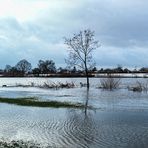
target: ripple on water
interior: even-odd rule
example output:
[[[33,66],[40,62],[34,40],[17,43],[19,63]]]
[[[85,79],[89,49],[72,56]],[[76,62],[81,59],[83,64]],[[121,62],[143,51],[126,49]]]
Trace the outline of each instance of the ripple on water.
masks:
[[[120,111],[116,112],[100,111],[96,111],[96,113],[89,111],[86,116],[83,111],[79,110],[59,109],[48,109],[38,108],[22,107],[7,105],[4,107],[0,106],[0,137],[8,138],[12,140],[18,140],[22,139],[28,141],[36,141],[44,145],[44,146],[48,145],[52,147],[77,148],[90,148],[88,147],[97,148],[113,148],[117,147],[124,148],[128,147],[131,148],[138,148],[141,146],[145,148],[148,144],[148,121],[147,112],[140,112]]]

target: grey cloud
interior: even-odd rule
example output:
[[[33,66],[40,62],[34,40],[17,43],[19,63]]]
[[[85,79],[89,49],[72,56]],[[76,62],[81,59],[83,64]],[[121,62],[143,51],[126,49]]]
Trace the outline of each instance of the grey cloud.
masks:
[[[2,19],[0,20],[0,24],[5,27],[0,29],[0,54],[3,58],[0,59],[0,63],[1,61],[3,67],[6,66],[2,63],[9,64],[13,63],[13,65],[20,60],[25,58],[33,63],[34,67],[37,63],[39,59],[52,59],[56,62],[59,63],[63,63],[64,61],[63,54],[65,54],[65,51],[61,42],[57,41],[53,43],[49,32],[45,29],[41,27],[39,27],[35,25],[21,24],[16,20],[11,18],[12,19]]]
[[[51,10],[52,9],[47,9],[41,12],[40,15],[30,21],[22,22],[18,22],[15,18],[6,18],[0,19],[0,54],[4,57],[8,56],[10,57],[8,62],[13,63],[22,58],[26,58],[35,64],[40,59],[48,58],[48,59],[52,58],[58,64],[64,64],[64,59],[67,55],[66,48],[63,44],[64,43],[63,36],[69,37],[83,29],[89,28],[95,31],[96,38],[101,41],[101,47],[96,51],[95,55],[96,63],[99,65],[114,65],[121,64],[134,66],[132,65],[146,66],[147,62],[148,52],[147,54],[148,40],[148,26],[147,28],[148,20],[148,10],[147,12],[148,1],[144,0],[102,0],[73,0],[70,2],[67,0],[62,0],[61,5],[59,5]],[[9,64],[5,57],[2,61],[0,58],[0,63]],[[15,56],[8,55],[11,51]],[[58,0],[55,2],[58,4]],[[104,61],[104,56],[106,58]],[[51,1],[49,0],[49,4]]]

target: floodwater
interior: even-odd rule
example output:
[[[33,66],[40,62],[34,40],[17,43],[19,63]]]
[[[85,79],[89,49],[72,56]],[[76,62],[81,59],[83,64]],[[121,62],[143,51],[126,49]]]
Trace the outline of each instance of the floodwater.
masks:
[[[107,91],[96,88],[99,86],[99,78],[90,78],[91,87],[88,93],[85,87],[81,88],[79,84],[81,82],[85,82],[84,78],[39,78],[1,78],[0,81],[0,97],[23,97],[34,96],[43,99],[84,103],[85,104],[87,100],[89,105],[93,106],[96,109],[90,110],[88,109],[86,113],[83,109],[50,108],[30,107],[25,107],[14,105],[0,103],[0,139],[4,139],[8,141],[15,140],[32,141],[36,143],[40,143],[42,147],[65,148],[136,148],[147,148],[148,144],[148,95],[145,91],[141,93],[128,91],[126,88],[128,85],[132,85],[139,81],[145,82],[148,79],[140,79],[130,78],[122,79],[121,89],[113,91]],[[1,87],[3,85],[8,85],[10,86],[18,84],[29,84],[33,82],[36,84],[41,84],[48,81],[49,82],[73,82],[78,86],[75,88],[66,89],[66,88],[56,90],[54,89],[43,89],[35,87],[25,88],[27,87]]]

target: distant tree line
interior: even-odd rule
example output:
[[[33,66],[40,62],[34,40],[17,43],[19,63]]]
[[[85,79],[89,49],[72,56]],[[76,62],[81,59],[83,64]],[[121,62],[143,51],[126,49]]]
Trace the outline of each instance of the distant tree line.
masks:
[[[5,76],[27,76],[33,74],[31,75],[39,76],[39,74],[45,74],[52,73],[56,73],[56,67],[54,61],[50,60],[39,60],[37,67],[36,67],[32,69],[32,66],[30,62],[29,62],[25,59],[21,60],[14,66],[8,65],[7,64],[4,70],[1,70],[1,74],[3,74]]]
[[[23,77],[21,76],[37,76],[35,77],[42,76],[63,76],[67,77],[74,76],[84,76],[85,74],[85,70],[82,70],[78,69],[74,66],[75,67],[61,68],[63,67],[56,68],[55,62],[52,60],[39,60],[37,66],[38,67],[32,68],[30,61],[29,63],[26,59],[22,59],[24,60],[20,60],[15,66],[7,65],[6,64],[5,69],[2,69],[0,70],[0,74],[3,76],[8,76],[12,77],[17,76]],[[148,68],[144,68],[144,67],[137,70],[138,69],[131,70],[127,68],[124,68],[120,66],[115,67],[117,68],[108,68],[104,69],[104,68],[97,69],[97,67],[92,67],[92,68],[88,70],[88,74],[90,78],[91,77],[95,74],[100,73],[109,73],[107,74],[116,73],[148,73]]]
[[[116,68],[108,68],[104,69],[102,68],[96,72],[101,73],[106,73],[110,74],[115,73],[148,73],[148,68],[143,67],[139,69],[135,69],[131,70],[127,68],[118,67]]]
[[[31,67],[31,63],[30,63],[26,60],[24,59],[20,61],[14,66],[8,65],[7,64],[3,72],[3,75],[6,76],[25,76],[25,74],[27,74],[31,71],[32,65]]]

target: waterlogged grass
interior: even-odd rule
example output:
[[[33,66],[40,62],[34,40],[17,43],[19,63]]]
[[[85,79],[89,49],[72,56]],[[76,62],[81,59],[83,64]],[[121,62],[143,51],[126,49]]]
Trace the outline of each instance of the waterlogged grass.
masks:
[[[18,105],[22,106],[26,106],[39,107],[47,107],[62,108],[85,108],[85,105],[84,105],[80,103],[63,102],[55,101],[43,101],[39,100],[36,98],[0,98],[0,103],[5,103]]]

